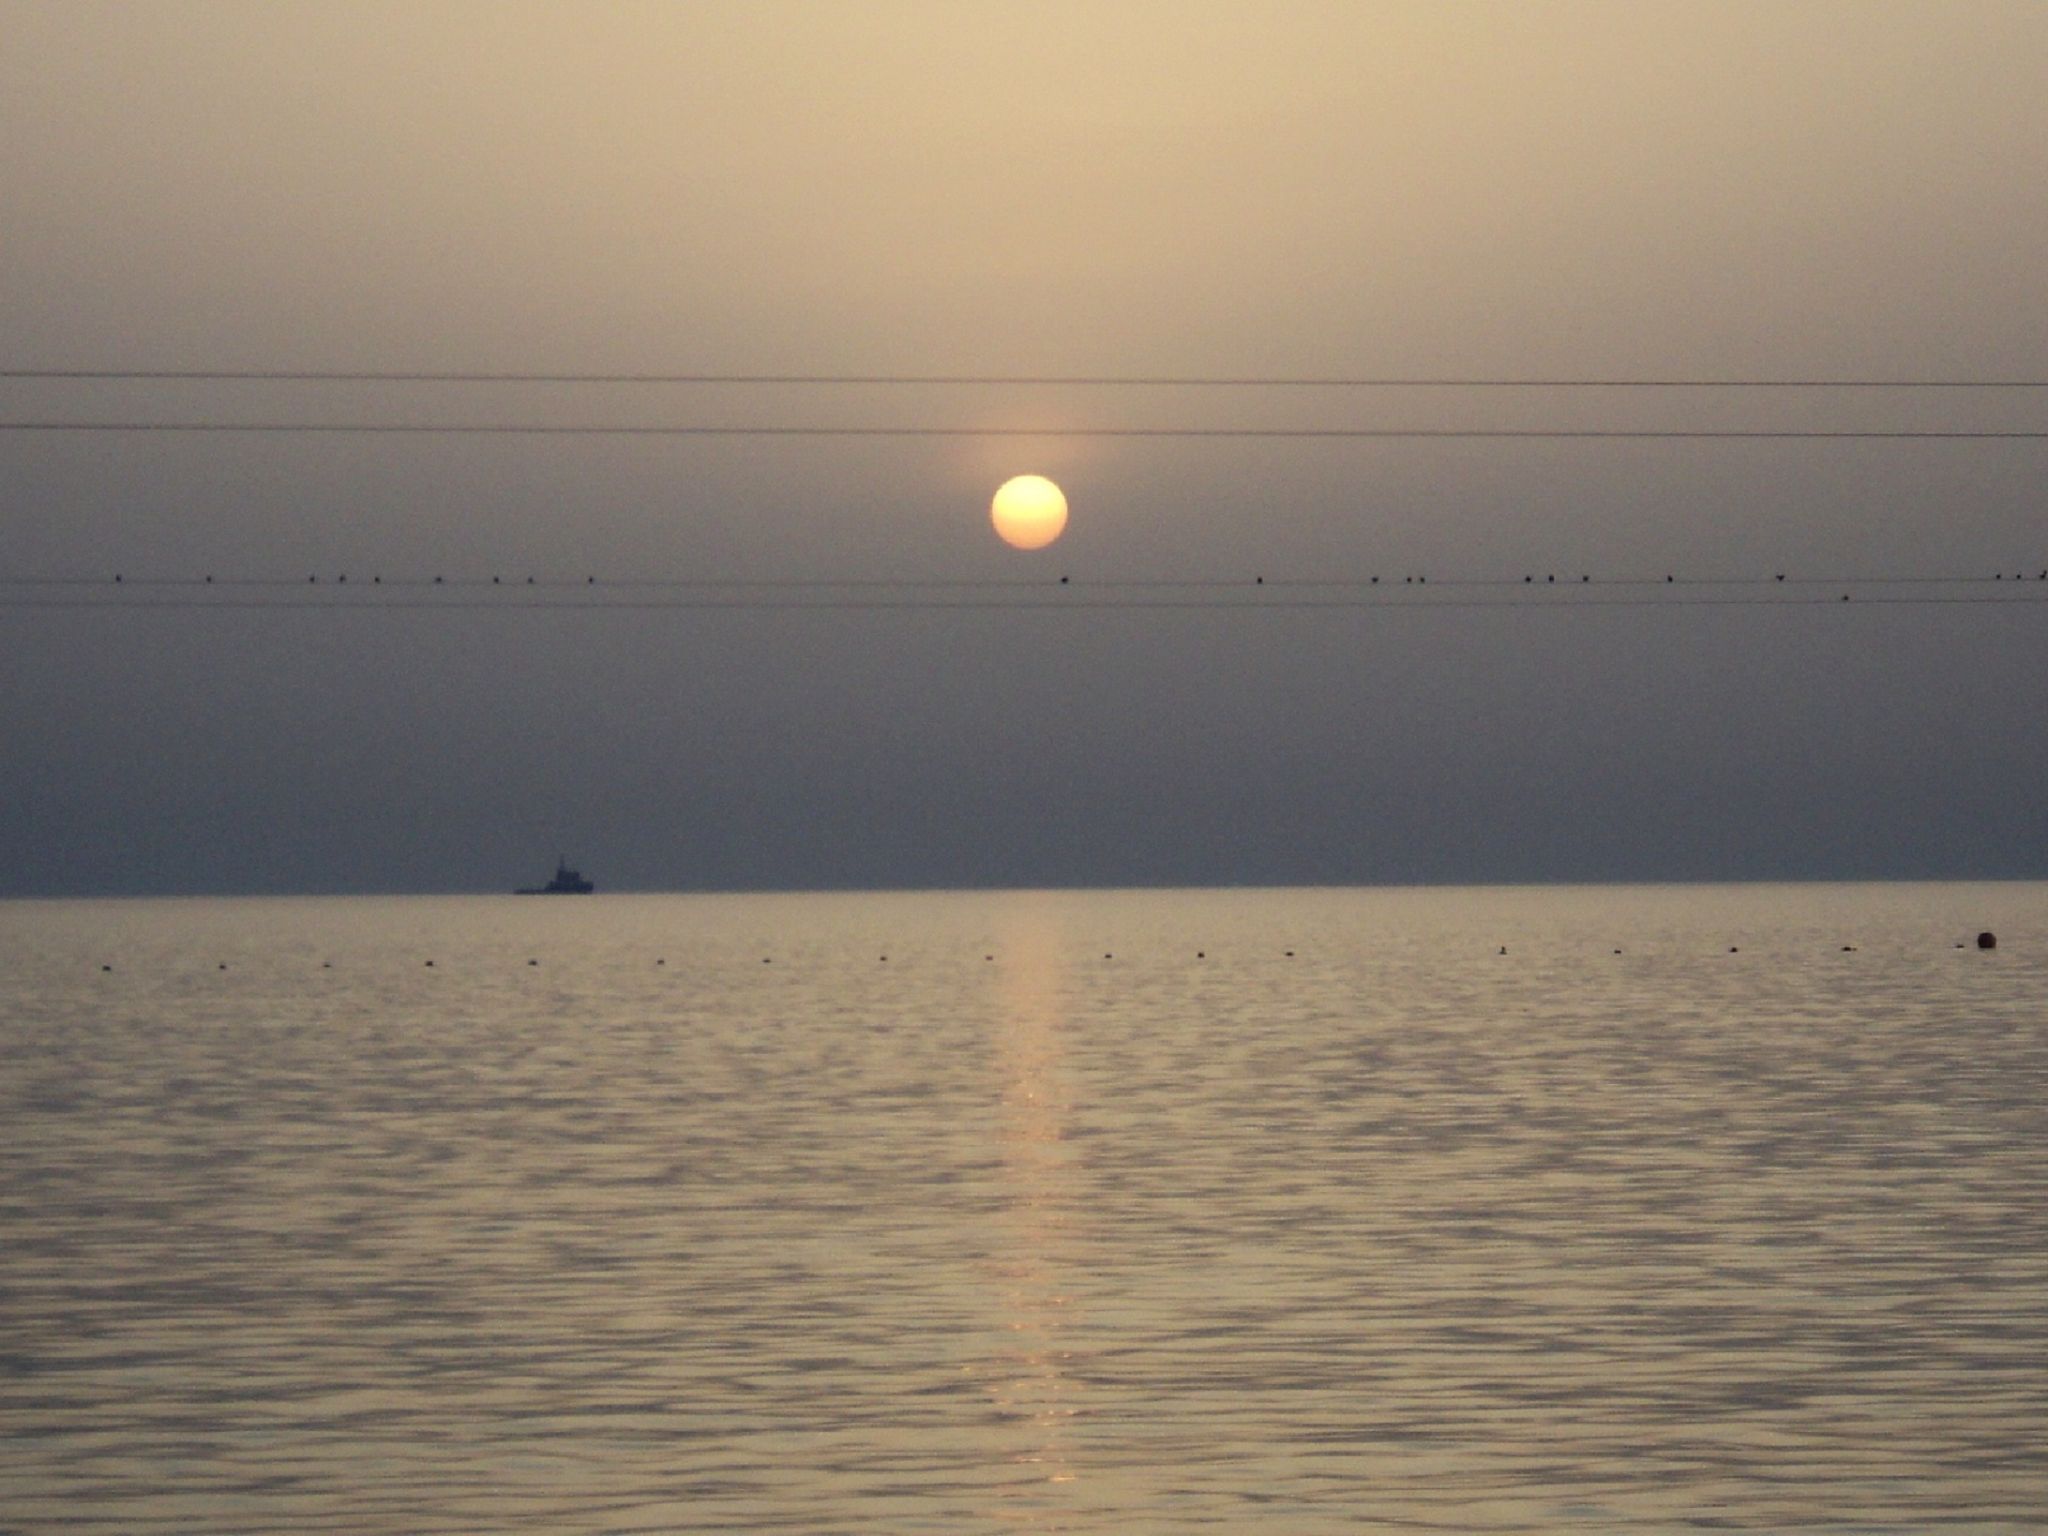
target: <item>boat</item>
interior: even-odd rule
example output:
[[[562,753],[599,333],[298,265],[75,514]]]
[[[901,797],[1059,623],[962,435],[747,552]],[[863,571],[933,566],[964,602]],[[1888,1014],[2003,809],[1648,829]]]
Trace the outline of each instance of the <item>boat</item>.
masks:
[[[594,884],[558,858],[558,865],[553,877],[546,885],[517,889],[513,894],[524,895],[575,894],[591,894],[594,890]]]

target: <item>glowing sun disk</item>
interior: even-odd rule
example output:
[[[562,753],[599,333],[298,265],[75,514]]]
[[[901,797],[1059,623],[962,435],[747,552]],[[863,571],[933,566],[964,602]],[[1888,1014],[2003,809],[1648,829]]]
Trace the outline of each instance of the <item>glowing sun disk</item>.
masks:
[[[996,492],[991,505],[991,520],[998,535],[1011,546],[1026,550],[1042,548],[1059,537],[1067,524],[1068,504],[1060,488],[1044,476],[1026,474],[1007,480]]]

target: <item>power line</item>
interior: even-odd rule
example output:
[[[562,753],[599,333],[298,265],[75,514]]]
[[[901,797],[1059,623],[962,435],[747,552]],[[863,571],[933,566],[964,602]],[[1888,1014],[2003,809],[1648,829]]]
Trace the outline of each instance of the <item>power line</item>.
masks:
[[[0,432],[114,434],[238,434],[732,438],[968,438],[1396,440],[1531,440],[2034,441],[2048,439],[2045,429],[1735,429],[1435,428],[1224,426],[1043,427],[930,425],[841,426],[835,425],[455,423],[169,422],[30,420],[0,422]]]
[[[1243,598],[1203,597],[1082,597],[1069,600],[919,597],[683,597],[579,601],[554,598],[520,598],[511,601],[465,598],[196,597],[0,597],[0,610],[241,611],[452,611],[522,613],[542,611],[591,613],[779,611],[786,612],[1134,612],[1157,611],[1256,612],[1310,611],[1397,612],[1431,610],[1727,608],[1997,606],[2048,607],[2048,596],[1997,597],[1981,594],[1923,594],[1860,596],[1842,593],[1774,597],[1736,596],[1493,598],[1367,596]]]
[[[509,595],[543,590],[850,593],[871,592],[1247,592],[1274,590],[1371,591],[1413,588],[1542,589],[1547,593],[1600,587],[1791,588],[1940,587],[2048,582],[2048,568],[2031,571],[1801,575],[1789,572],[1745,575],[1556,573],[1482,576],[1387,572],[1348,576],[1250,575],[1182,578],[1060,576],[1025,578],[804,578],[520,575],[310,574],[303,576],[201,574],[0,575],[0,593],[7,589],[164,588],[305,590],[324,586],[360,589],[486,589]]]
[[[2048,390],[2048,378],[1786,378],[1489,376],[974,374],[466,371],[450,370],[118,369],[0,369],[0,379],[31,381],[510,384],[640,386],[1209,388],[1665,390]]]

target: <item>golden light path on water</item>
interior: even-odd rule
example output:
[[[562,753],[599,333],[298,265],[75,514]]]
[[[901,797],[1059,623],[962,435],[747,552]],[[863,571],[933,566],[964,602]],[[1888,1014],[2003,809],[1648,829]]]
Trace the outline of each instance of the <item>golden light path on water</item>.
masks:
[[[1003,1084],[1000,1141],[1004,1184],[1011,1197],[998,1226],[1008,1246],[994,1261],[994,1281],[1012,1308],[1009,1379],[992,1382],[994,1404],[1030,1427],[1033,1441],[1017,1453],[1017,1462],[1051,1485],[1071,1483],[1076,1477],[1066,1442],[1080,1388],[1070,1373],[1077,1308],[1068,1282],[1083,1261],[1079,1223],[1084,1220],[1073,1184],[1070,1149],[1066,1139],[1069,1091],[1063,1075],[1065,1016],[1062,989],[1061,938],[1054,904],[1024,905],[1008,916],[1000,937],[1004,962],[996,978],[1001,1022],[996,1044],[999,1076]]]

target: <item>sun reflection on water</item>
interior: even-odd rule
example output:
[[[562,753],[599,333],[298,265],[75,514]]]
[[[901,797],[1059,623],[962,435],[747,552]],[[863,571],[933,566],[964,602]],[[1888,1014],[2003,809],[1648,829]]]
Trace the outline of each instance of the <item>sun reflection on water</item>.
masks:
[[[1066,1019],[1061,937],[1055,912],[1026,905],[1009,914],[1001,940],[1004,963],[997,985],[994,1050],[1001,1093],[998,1132],[1001,1202],[991,1263],[1007,1339],[991,1362],[990,1405],[1027,1432],[1010,1461],[1024,1474],[1003,1490],[1008,1494],[1028,1493],[1036,1484],[1072,1484],[1076,1475],[1068,1437],[1080,1409],[1071,1336],[1079,1320],[1069,1277],[1078,1258],[1077,1197],[1068,1128],[1072,1100],[1065,1073]],[[1008,1506],[1001,1512],[1016,1516],[1026,1512]]]

